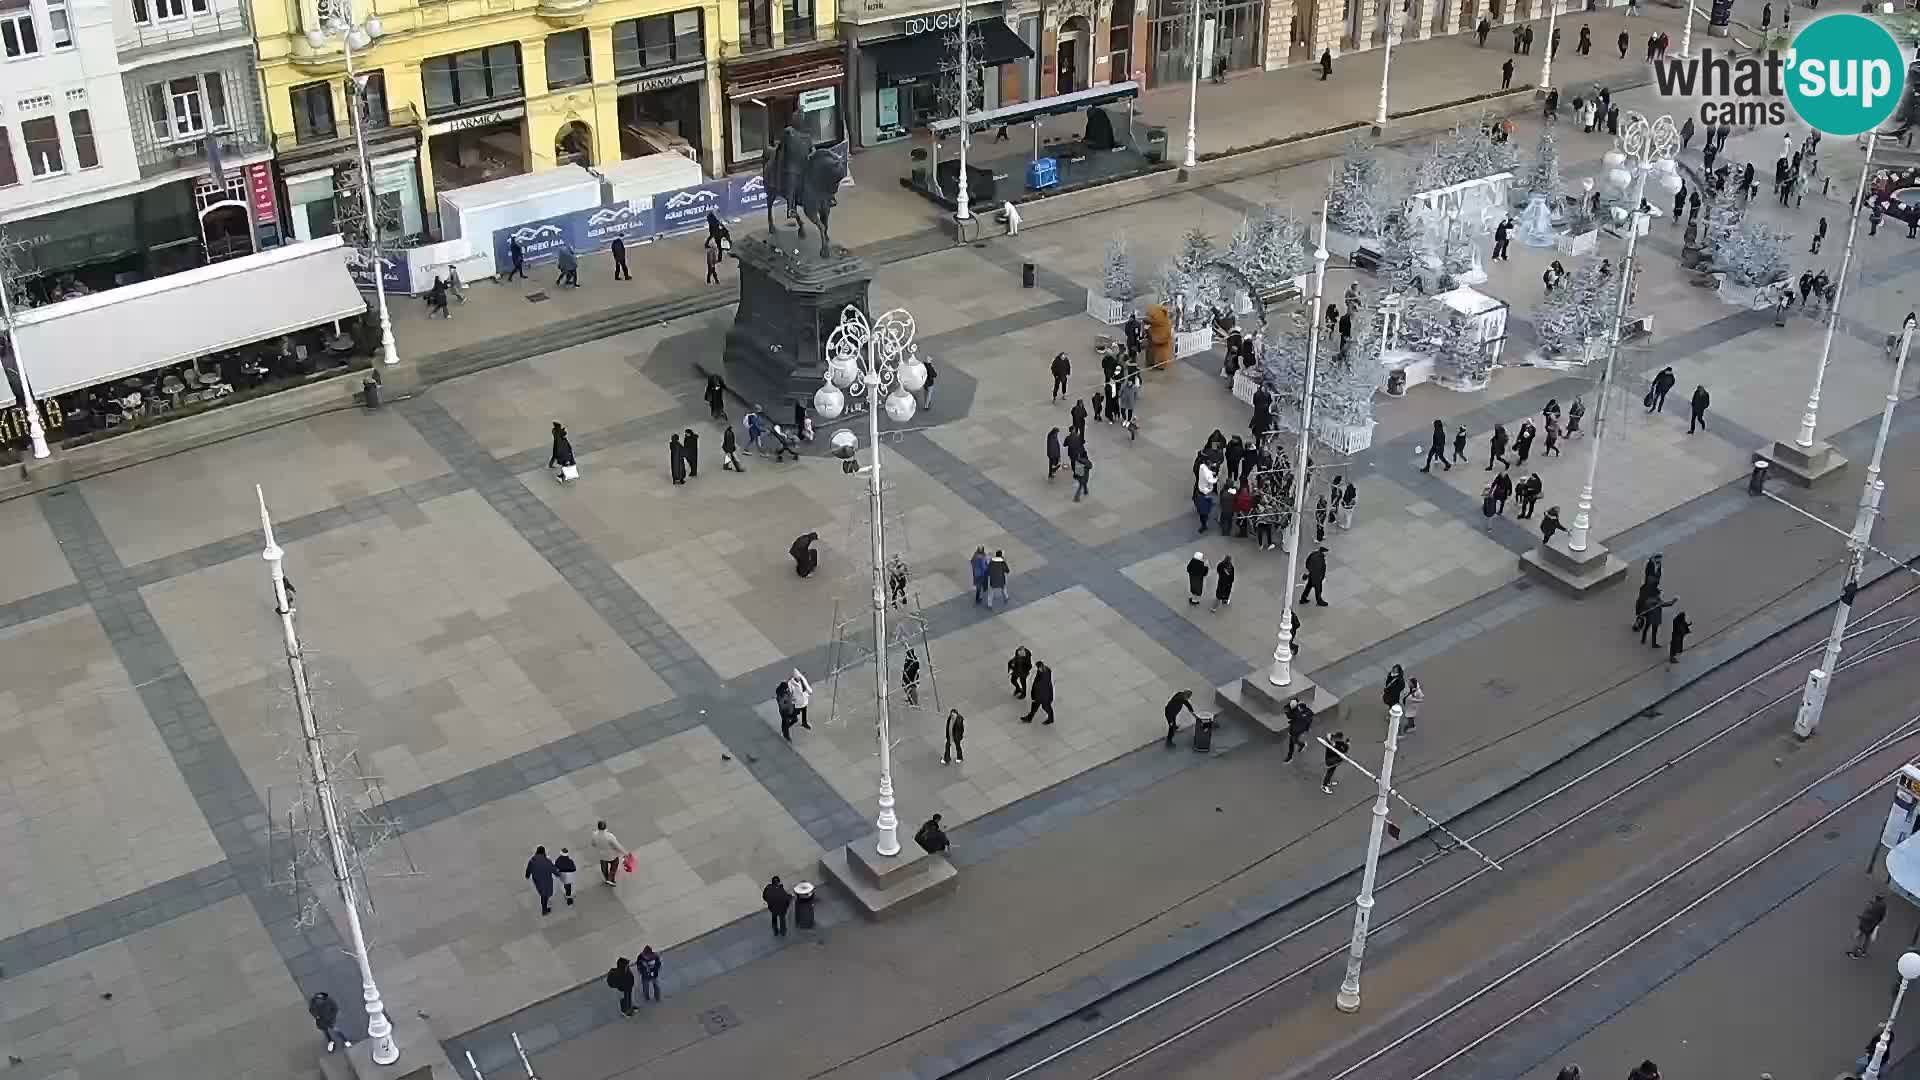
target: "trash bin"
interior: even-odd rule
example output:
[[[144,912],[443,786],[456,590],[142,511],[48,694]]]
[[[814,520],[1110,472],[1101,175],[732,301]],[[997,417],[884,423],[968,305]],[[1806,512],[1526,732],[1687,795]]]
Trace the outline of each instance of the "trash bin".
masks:
[[[363,402],[365,407],[370,410],[379,408],[381,403],[380,390],[380,385],[376,377],[370,376],[363,380]]]
[[[1027,289],[1032,289],[1036,287],[1037,265],[1029,260],[1022,263],[1022,288]]]
[[[1194,728],[1192,740],[1194,753],[1210,753],[1214,730],[1216,724],[1214,714],[1196,714],[1196,722]]]
[[[794,906],[794,923],[800,929],[806,930],[815,928],[816,922],[814,905],[815,901],[815,887],[811,882],[798,882],[793,888]]]
[[[1755,457],[1749,481],[1748,489],[1750,495],[1758,496],[1764,493],[1764,485],[1770,462]]]
[[[1150,163],[1157,164],[1164,162],[1167,156],[1168,142],[1167,129],[1163,126],[1153,126],[1148,128],[1145,149],[1145,155]]]

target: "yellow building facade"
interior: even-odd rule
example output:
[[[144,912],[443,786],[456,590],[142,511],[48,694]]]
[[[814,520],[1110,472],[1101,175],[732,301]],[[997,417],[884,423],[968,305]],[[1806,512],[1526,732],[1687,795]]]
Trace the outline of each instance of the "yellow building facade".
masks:
[[[766,21],[782,0],[455,0],[359,0],[351,19],[365,30],[352,39],[352,70],[364,79],[369,150],[383,231],[394,238],[436,233],[436,192],[573,163],[596,166],[653,153],[676,153],[692,159],[709,178],[722,174],[727,164],[728,112],[720,61],[754,48],[754,21]],[[348,55],[341,36],[324,32],[334,0],[252,0],[263,96],[296,238],[334,233],[334,170],[355,160],[347,84]],[[786,18],[831,28],[834,8],[804,0],[786,0]]]

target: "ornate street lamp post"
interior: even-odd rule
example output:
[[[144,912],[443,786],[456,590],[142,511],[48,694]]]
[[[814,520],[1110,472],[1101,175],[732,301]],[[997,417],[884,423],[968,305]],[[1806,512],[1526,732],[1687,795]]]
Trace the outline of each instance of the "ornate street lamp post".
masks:
[[[368,48],[383,32],[378,18],[370,16],[361,26],[354,25],[350,0],[334,0],[322,6],[322,24],[307,33],[308,42],[315,50],[323,47],[327,38],[338,37],[342,40],[348,82],[349,106],[355,143],[368,252],[371,258],[381,336],[382,359],[387,366],[399,363],[384,283],[384,264],[380,254],[380,229],[375,210],[374,177],[366,142],[363,86],[355,70],[354,50]]]

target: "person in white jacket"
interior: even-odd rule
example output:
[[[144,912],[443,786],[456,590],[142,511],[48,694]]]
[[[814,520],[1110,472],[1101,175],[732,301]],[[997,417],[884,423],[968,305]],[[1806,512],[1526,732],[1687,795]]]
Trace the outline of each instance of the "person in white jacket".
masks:
[[[589,845],[599,863],[604,883],[610,886],[616,885],[616,875],[621,862],[627,851],[617,838],[608,828],[607,822],[602,820],[597,822],[596,828],[591,835]]]
[[[810,683],[804,674],[796,667],[787,681],[790,697],[799,725],[810,730],[807,712],[813,690]]]

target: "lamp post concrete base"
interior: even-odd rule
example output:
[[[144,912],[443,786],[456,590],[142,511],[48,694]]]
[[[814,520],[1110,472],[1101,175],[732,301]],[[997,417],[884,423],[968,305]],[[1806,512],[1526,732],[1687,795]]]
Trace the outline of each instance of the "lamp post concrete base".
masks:
[[[1577,596],[1611,584],[1625,577],[1629,566],[1611,553],[1607,546],[1598,542],[1590,542],[1585,552],[1576,552],[1567,547],[1567,537],[1561,533],[1549,544],[1543,544],[1519,557],[1522,571],[1545,581],[1566,593]]]
[[[393,1037],[403,1049],[399,1060],[390,1065],[378,1065],[372,1061],[373,1040],[356,1038],[353,1045],[330,1054],[319,1053],[320,1074],[327,1080],[436,1080],[460,1076],[426,1022],[409,1010],[399,1014],[389,1014]],[[342,1020],[349,1018],[347,1003],[342,1001]]]
[[[1295,700],[1303,700],[1314,710],[1316,728],[1337,725],[1342,711],[1342,699],[1300,671],[1296,663],[1287,686],[1274,686],[1261,672],[1250,675],[1237,682],[1215,688],[1215,702],[1219,715],[1283,735],[1287,730],[1286,705]]]
[[[1812,487],[1823,479],[1846,468],[1849,461],[1823,440],[1816,441],[1812,448],[1805,448],[1790,440],[1778,440],[1770,448],[1761,450],[1759,454],[1771,463],[1770,475],[1778,476],[1801,487]]]
[[[876,854],[877,833],[821,855],[820,865],[826,878],[840,885],[865,915],[876,919],[894,915],[945,893],[957,885],[958,871],[945,856],[928,854],[917,843],[903,842],[899,854],[889,857]]]

